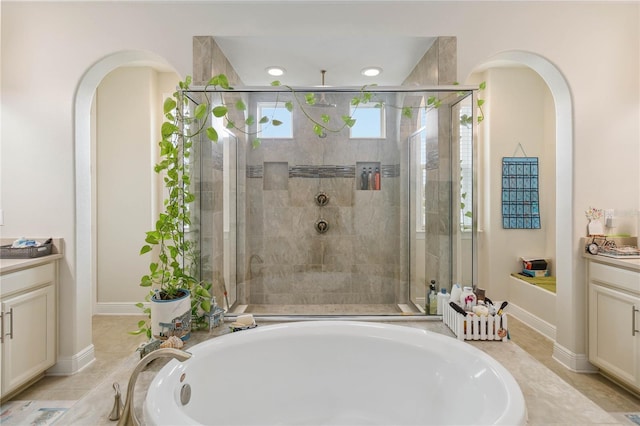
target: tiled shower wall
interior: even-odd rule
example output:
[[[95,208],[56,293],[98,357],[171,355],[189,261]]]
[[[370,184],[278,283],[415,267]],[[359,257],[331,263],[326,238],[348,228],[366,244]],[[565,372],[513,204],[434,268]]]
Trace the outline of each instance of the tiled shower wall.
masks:
[[[246,245],[248,304],[396,304],[400,277],[400,214],[400,152],[397,132],[396,117],[387,116],[386,139],[349,139],[348,129],[320,138],[314,134],[308,121],[297,116],[294,109],[294,135],[292,139],[263,139],[260,148],[247,151],[246,184]],[[379,163],[381,167],[381,190],[359,190],[359,163]],[[331,94],[338,107],[322,112],[338,116],[348,113],[348,103],[352,96]],[[329,222],[329,230],[321,235],[313,227],[319,218]],[[320,192],[326,193],[330,199],[326,206],[317,206],[315,196]],[[253,102],[257,101],[262,95],[256,94]]]

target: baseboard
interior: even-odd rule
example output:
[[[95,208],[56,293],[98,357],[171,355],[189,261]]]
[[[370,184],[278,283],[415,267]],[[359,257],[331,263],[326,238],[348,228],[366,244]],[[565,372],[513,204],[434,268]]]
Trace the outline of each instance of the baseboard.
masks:
[[[598,368],[592,365],[588,360],[588,356],[585,354],[576,354],[555,342],[554,345],[554,349],[552,357],[571,371],[582,373],[593,373],[598,372]]]
[[[95,361],[95,353],[94,346],[92,343],[82,351],[70,357],[58,357],[57,363],[52,367],[46,371],[46,375],[53,376],[69,376],[77,373],[88,366]]]
[[[508,313],[546,337],[554,341],[556,338],[556,326],[544,320],[512,303],[507,306]]]
[[[94,314],[97,315],[143,315],[141,308],[137,308],[133,302],[126,303],[100,302],[95,305]]]

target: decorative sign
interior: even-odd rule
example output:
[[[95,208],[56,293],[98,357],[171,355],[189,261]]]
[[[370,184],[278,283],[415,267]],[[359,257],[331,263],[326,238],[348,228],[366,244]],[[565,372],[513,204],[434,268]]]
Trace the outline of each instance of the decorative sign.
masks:
[[[504,229],[541,229],[538,192],[539,184],[538,157],[503,157],[502,166],[502,219]]]

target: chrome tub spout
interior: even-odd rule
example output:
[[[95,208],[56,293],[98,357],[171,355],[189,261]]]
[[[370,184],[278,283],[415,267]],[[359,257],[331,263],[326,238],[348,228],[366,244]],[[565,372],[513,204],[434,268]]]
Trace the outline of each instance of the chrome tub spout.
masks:
[[[129,379],[126,398],[124,408],[117,424],[119,426],[140,426],[141,424],[136,415],[133,405],[133,400],[135,385],[139,374],[150,362],[158,358],[173,358],[182,362],[188,360],[192,355],[187,352],[173,348],[161,348],[151,352],[139,361],[133,371]]]

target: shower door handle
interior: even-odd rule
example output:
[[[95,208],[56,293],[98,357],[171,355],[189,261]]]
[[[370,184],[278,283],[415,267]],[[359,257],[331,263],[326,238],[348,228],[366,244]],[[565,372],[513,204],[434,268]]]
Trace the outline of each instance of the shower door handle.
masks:
[[[640,309],[638,309],[634,306],[636,305],[632,305],[632,336],[634,336],[637,334],[635,333],[640,333],[640,330],[636,329],[636,313],[639,312],[640,312]]]

